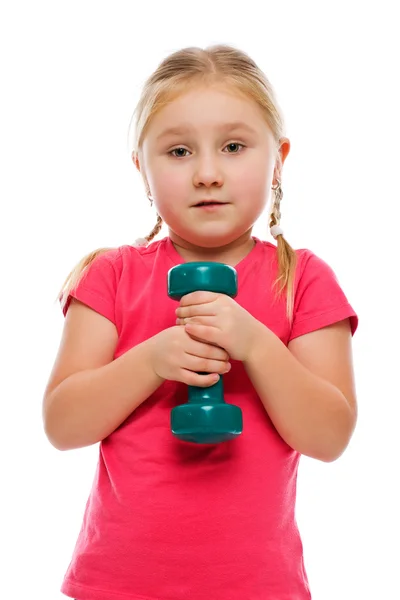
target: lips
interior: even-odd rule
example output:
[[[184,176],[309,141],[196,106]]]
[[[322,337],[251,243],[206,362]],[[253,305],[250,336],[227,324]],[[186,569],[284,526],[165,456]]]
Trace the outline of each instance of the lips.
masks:
[[[204,200],[206,201],[202,201],[194,205],[195,207],[204,206],[215,205],[219,205],[226,204],[226,203],[218,201],[212,200]]]

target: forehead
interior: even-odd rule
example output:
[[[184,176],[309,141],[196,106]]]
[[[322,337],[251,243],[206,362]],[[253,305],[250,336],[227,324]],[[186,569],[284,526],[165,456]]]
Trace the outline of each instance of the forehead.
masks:
[[[237,130],[240,126],[259,127],[262,123],[267,127],[266,121],[261,108],[253,99],[232,87],[212,85],[214,86],[199,86],[176,95],[173,91],[167,102],[151,119],[147,133],[152,137],[158,138],[167,131],[194,130],[201,132],[211,129],[223,129],[225,125],[234,125]]]

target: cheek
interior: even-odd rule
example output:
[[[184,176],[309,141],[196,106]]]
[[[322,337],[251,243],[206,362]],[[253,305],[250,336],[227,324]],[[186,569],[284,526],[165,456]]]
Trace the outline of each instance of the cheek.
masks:
[[[188,189],[187,178],[182,177],[182,173],[175,169],[163,169],[153,173],[151,189],[156,200],[155,204],[159,213],[165,222],[172,226],[176,224],[176,220],[179,219],[182,212],[182,207],[187,203],[188,193]]]
[[[265,164],[258,169],[247,170],[240,173],[235,173],[233,179],[233,184],[231,188],[233,196],[238,200],[248,204],[249,200],[256,204],[264,203],[268,198],[269,191],[268,186],[269,177],[265,169]]]
[[[274,164],[270,157],[268,152],[263,152],[253,149],[249,149],[248,153],[234,164],[232,164],[229,175],[235,186],[242,188],[245,187],[256,190],[266,189],[267,183],[272,177],[274,168]]]
[[[152,187],[155,197],[159,199],[162,202],[166,201],[172,198],[178,200],[179,196],[185,192],[187,195],[187,175],[183,174],[183,169],[165,168],[167,169],[160,169],[153,173],[152,182]]]

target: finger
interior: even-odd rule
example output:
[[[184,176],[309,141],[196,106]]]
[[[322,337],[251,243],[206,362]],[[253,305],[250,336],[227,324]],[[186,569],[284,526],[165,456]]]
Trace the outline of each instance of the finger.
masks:
[[[221,331],[217,327],[207,326],[191,323],[189,323],[184,326],[187,333],[196,338],[206,343],[214,344],[220,346]]]
[[[187,354],[184,359],[183,368],[198,373],[213,373],[222,374],[227,372],[230,370],[231,366],[229,362],[225,361],[216,360]]]
[[[194,337],[190,336],[192,342],[186,351],[187,354],[202,358],[206,358],[219,361],[224,361],[226,362],[230,360],[230,357],[226,350],[216,345],[207,343],[193,338]]]
[[[195,324],[197,324],[207,326],[216,326],[216,320],[215,316],[200,316],[202,317],[196,316],[198,317],[190,317],[180,318],[176,319],[176,324],[179,325],[185,325],[190,323]]]
[[[211,316],[216,315],[216,307],[214,302],[208,302],[210,303],[195,304],[188,306],[182,306],[177,308],[175,312],[178,318],[187,318],[199,316]]]
[[[181,372],[181,380],[184,384],[197,387],[209,387],[217,383],[220,377],[218,374],[200,375],[197,373],[188,370],[182,369]]]
[[[209,342],[208,341],[197,337],[192,334],[190,334],[191,339],[200,343],[204,345],[209,346],[219,347],[219,344],[215,343]],[[189,351],[188,353],[190,353]],[[197,355],[196,353],[195,355]],[[189,333],[188,334],[189,336]]]
[[[184,333],[190,341],[196,345],[186,346],[188,354],[192,354],[198,356],[204,352],[206,353],[205,356],[209,357],[211,348],[217,348],[218,352],[226,352],[227,360],[229,360],[229,355],[223,347],[218,344],[197,338],[194,334],[187,331],[185,326],[181,326]],[[212,358],[216,358],[220,359],[221,357],[219,355],[216,357],[213,354]],[[223,354],[222,360],[226,360],[225,359]]]
[[[186,306],[213,302],[215,300],[219,297],[219,294],[213,292],[205,291],[196,291],[185,295],[181,298],[180,302],[180,306]]]

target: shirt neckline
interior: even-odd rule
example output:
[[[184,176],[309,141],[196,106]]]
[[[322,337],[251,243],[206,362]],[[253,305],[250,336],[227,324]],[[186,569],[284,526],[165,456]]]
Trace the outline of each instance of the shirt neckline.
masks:
[[[251,236],[255,243],[253,247],[248,254],[239,261],[234,267],[238,273],[244,270],[249,263],[254,263],[255,259],[259,256],[262,251],[262,243],[260,239],[255,236]],[[168,255],[174,266],[187,262],[178,252],[175,248],[170,237],[166,235],[165,242],[165,248]]]

